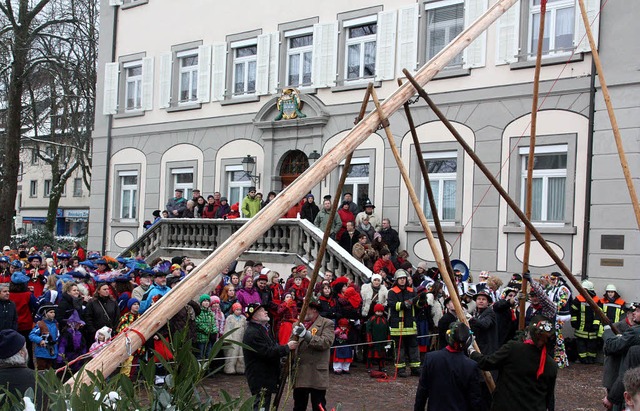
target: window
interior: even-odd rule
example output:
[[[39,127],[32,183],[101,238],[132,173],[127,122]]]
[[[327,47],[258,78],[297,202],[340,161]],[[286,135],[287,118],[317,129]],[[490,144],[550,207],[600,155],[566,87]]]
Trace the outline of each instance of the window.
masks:
[[[38,164],[38,150],[39,149],[35,148],[31,150],[31,164],[35,165]]]
[[[59,194],[63,197],[66,196],[66,184],[62,184],[61,193]]]
[[[226,170],[228,178],[228,204],[234,204],[241,201],[248,193],[249,189],[253,184],[242,168],[242,166],[227,166]]]
[[[75,178],[73,182],[73,196],[76,197],[81,197],[83,194],[83,183],[82,178]]]
[[[122,66],[125,72],[125,110],[128,111],[142,110],[142,61],[135,61],[133,62],[126,63]]]
[[[312,60],[313,36],[311,27],[306,29],[293,31],[285,34],[287,45],[287,85],[298,87],[311,85]]]
[[[132,220],[137,218],[137,204],[138,178],[137,171],[124,171],[119,173],[120,185],[120,219],[130,219]]]
[[[256,90],[257,51],[257,39],[252,39],[247,41],[240,41],[232,44],[233,62],[233,95],[253,94]]]
[[[37,180],[31,180],[30,183],[30,192],[29,196],[32,197],[37,197]]]
[[[457,171],[457,152],[432,152],[430,153],[424,153],[425,162],[427,167],[430,183],[438,210],[441,221],[446,222],[454,222],[456,218]],[[422,198],[423,210],[427,219],[433,219],[433,214],[429,203],[427,191],[423,184],[422,189]]]
[[[430,60],[464,30],[464,4],[462,0],[455,4],[440,2],[427,3],[425,6],[426,12],[426,61]],[[460,53],[449,63],[448,68],[461,68],[463,63],[462,53]]]
[[[369,193],[370,177],[370,158],[353,158],[343,187],[342,196],[346,193],[349,192],[353,194],[354,200],[363,211],[364,205],[368,199],[370,199]],[[344,162],[339,169],[341,174],[344,167]]]
[[[44,181],[44,195],[45,197],[49,197],[51,192],[51,180],[49,179],[45,180]]]
[[[376,37],[377,29],[376,16],[372,16],[364,18],[368,20],[373,20],[373,22],[361,23],[361,19],[357,19],[345,22],[344,25],[346,30],[345,49],[346,54],[345,63],[345,80],[350,81],[374,77],[375,75],[376,49]]]
[[[179,52],[176,56],[179,60],[179,103],[188,103],[197,101],[198,69],[198,50],[187,50],[189,51]]]
[[[557,145],[536,147],[535,151],[532,184],[532,221],[541,222],[564,222],[565,214],[565,193],[567,170],[567,145]],[[523,147],[519,149],[521,160],[521,209],[525,210],[526,198],[526,183],[528,155],[528,147]]]
[[[193,190],[194,175],[193,168],[178,168],[170,170],[173,177],[173,189],[172,193],[177,189],[183,189],[184,193],[183,197],[187,199],[191,199]]]
[[[545,29],[543,41],[543,55],[558,55],[569,53],[573,48],[575,13],[575,0],[549,0],[547,4],[547,9],[545,19]],[[529,0],[529,32],[528,51],[530,58],[534,58],[537,52],[537,47],[540,23],[541,4],[541,0]]]

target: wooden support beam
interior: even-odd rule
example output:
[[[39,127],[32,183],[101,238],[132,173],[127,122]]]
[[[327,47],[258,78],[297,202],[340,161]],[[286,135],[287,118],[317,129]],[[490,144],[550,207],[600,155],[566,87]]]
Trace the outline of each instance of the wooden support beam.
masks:
[[[354,127],[348,135],[332,149],[326,153],[254,217],[222,244],[180,283],[143,314],[131,327],[148,339],[189,301],[212,283],[220,272],[248,248],[312,187],[316,185],[362,143],[371,133],[375,132],[380,121],[377,111],[373,111]],[[417,83],[424,85],[461,52],[518,0],[497,0],[486,12],[470,25],[417,72],[415,76]],[[125,334],[120,334],[113,339],[110,344],[86,365],[83,373],[69,380],[67,384],[74,384],[78,378],[81,383],[90,384],[87,373],[101,371],[105,376],[113,373],[128,356],[125,346]],[[385,112],[392,113],[398,110],[414,93],[414,88],[408,83],[400,87],[385,100],[383,107]],[[145,341],[135,333],[129,333],[131,350],[136,351]]]
[[[615,326],[604,313],[582,286],[562,260],[549,245],[533,224],[526,217],[520,208],[504,189],[497,180],[454,127],[439,109],[424,90],[406,70],[404,70],[405,74],[410,82],[414,85],[420,96],[424,99],[434,112],[456,139],[478,167],[524,224],[529,228],[532,234],[547,253],[553,260],[587,302],[604,324],[610,324],[612,329],[617,333]]]

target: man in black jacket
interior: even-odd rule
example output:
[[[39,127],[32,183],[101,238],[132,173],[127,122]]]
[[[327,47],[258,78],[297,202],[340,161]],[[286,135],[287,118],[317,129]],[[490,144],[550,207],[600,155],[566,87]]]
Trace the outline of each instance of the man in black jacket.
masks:
[[[493,302],[490,294],[484,290],[477,293],[474,297],[477,310],[475,315],[469,321],[470,326],[475,336],[476,340],[481,352],[486,355],[492,354],[499,348],[498,339],[498,335],[496,315],[491,306]]]
[[[15,303],[9,299],[9,283],[0,283],[0,331],[7,329],[17,330],[17,313]]]
[[[391,228],[391,224],[389,218],[382,218],[382,226],[379,232],[382,238],[382,240],[388,247],[392,255],[392,256],[396,256],[400,243],[399,234],[395,229]]]
[[[280,358],[288,355],[291,350],[295,350],[298,345],[298,341],[290,341],[285,345],[278,345],[268,325],[269,319],[266,307],[260,304],[251,303],[245,309],[248,321],[246,330],[243,339],[243,343],[252,349],[243,348],[243,353],[245,364],[245,373],[251,394],[255,396],[253,411],[270,410],[271,397],[277,390],[280,379]]]

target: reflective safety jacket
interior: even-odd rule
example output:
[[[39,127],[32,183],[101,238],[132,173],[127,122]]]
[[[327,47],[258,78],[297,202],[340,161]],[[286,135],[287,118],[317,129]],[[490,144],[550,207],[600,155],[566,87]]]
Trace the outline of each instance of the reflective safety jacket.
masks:
[[[389,318],[389,326],[391,336],[413,335],[417,335],[417,326],[415,320],[415,308],[417,304],[419,307],[425,305],[419,300],[413,302],[417,295],[414,289],[408,286],[401,288],[396,284],[389,291],[387,297],[387,305],[390,311]],[[409,307],[406,306],[405,301],[409,301],[411,303]]]
[[[614,301],[611,301],[605,297],[600,300],[603,310],[612,323],[616,323],[624,319],[624,312],[622,308],[625,304],[625,302],[622,298],[618,298]]]
[[[575,331],[575,336],[579,338],[592,339],[599,338],[602,334],[601,321],[595,314],[592,308],[588,304],[582,295],[578,295],[573,301],[571,307],[571,324]],[[594,296],[593,299],[595,303],[601,305],[601,301],[598,296]]]

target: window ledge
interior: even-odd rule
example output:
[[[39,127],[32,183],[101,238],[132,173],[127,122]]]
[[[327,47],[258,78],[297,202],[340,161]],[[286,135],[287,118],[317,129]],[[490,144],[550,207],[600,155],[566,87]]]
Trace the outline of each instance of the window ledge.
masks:
[[[133,8],[141,5],[146,4],[150,1],[148,0],[137,0],[133,1],[130,1],[121,5],[120,8],[123,10]]]
[[[446,68],[441,71],[435,76],[434,76],[433,80],[444,79],[458,77],[469,76],[471,73],[471,69],[467,68],[463,68],[447,69]]]
[[[224,100],[220,101],[221,106],[225,106],[229,105],[246,103],[251,102],[255,102],[260,101],[260,96],[254,95],[249,95],[245,96],[242,96],[227,98]]]
[[[366,89],[371,81],[364,81],[360,82],[349,83],[331,88],[331,92],[339,92]],[[375,88],[381,87],[382,83],[381,81],[374,81],[373,83]]]
[[[201,108],[202,104],[197,102],[186,104],[181,104],[176,106],[172,106],[166,109],[167,112],[176,112],[192,110]]]
[[[575,235],[577,232],[577,227],[571,225],[559,226],[552,226],[538,225],[534,224],[535,228],[542,234],[550,234],[571,235]],[[509,225],[503,227],[503,233],[510,234],[524,234],[525,230],[525,226],[515,225]]]
[[[459,233],[463,232],[463,226],[457,224],[452,225],[442,225],[442,231],[445,233]],[[405,232],[425,232],[420,224],[416,222],[417,223],[411,224],[411,223],[404,226]],[[430,228],[435,234],[436,230],[434,225],[430,224]]]
[[[114,115],[114,119],[130,118],[144,116],[145,112],[144,110],[137,110],[135,111],[130,111],[120,112]]]
[[[540,61],[542,66],[548,66],[562,64],[568,63],[567,62],[567,55],[563,56],[544,58]],[[516,62],[510,64],[510,69],[513,70],[532,68],[534,68],[536,64],[535,60],[524,60]],[[569,62],[576,62],[584,60],[584,53],[575,53],[568,61]]]
[[[128,228],[138,228],[138,227],[140,223],[136,221],[126,220],[128,221],[122,221],[114,219],[111,223],[111,227]]]

